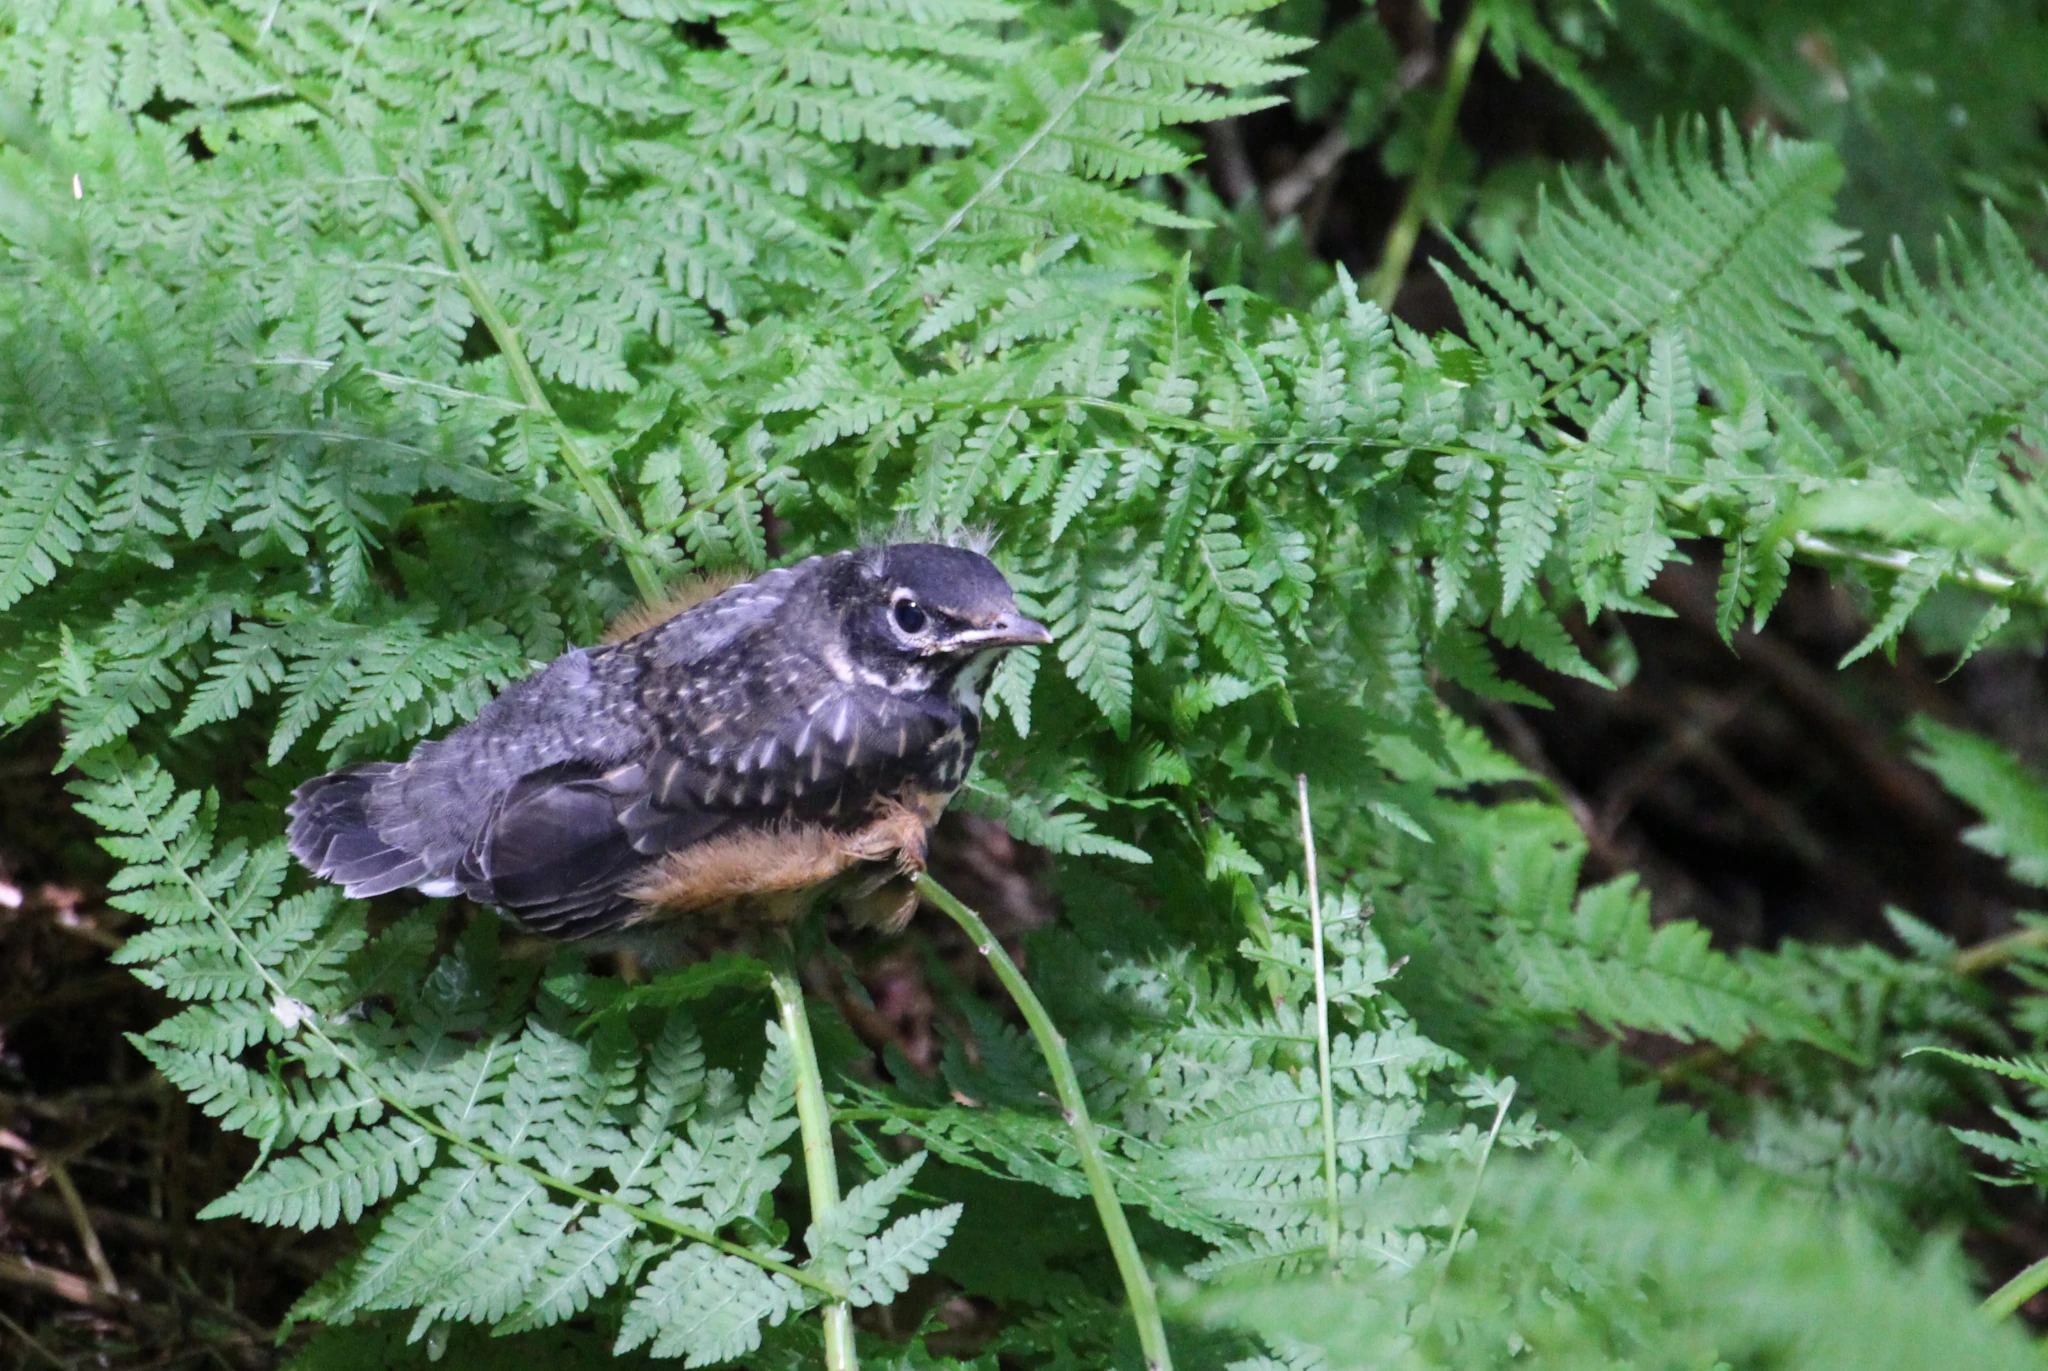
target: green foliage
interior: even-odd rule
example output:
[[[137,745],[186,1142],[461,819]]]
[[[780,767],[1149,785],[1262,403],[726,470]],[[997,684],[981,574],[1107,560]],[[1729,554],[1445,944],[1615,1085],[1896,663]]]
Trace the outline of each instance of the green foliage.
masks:
[[[730,1069],[707,1068],[703,1043],[687,1014],[672,1010],[644,1044],[618,1016],[582,1040],[568,1033],[562,1001],[545,993],[530,1012],[512,995],[485,924],[428,971],[427,945],[403,922],[367,944],[360,918],[334,919],[331,894],[277,898],[285,867],[281,841],[255,851],[215,840],[215,796],[181,793],[154,762],[119,755],[85,762],[80,807],[110,831],[107,848],[127,863],[116,900],[154,925],[122,950],[152,984],[194,1004],[133,1043],[158,1069],[225,1125],[258,1140],[264,1160],[204,1213],[309,1229],[365,1219],[362,1250],[301,1300],[298,1315],[341,1324],[383,1309],[414,1309],[413,1339],[443,1321],[483,1323],[502,1333],[548,1327],[574,1317],[619,1286],[626,1295],[617,1344],[706,1366],[757,1347],[762,1328],[841,1291],[858,1306],[899,1290],[928,1265],[959,1215],[956,1206],[921,1211],[887,1222],[916,1168],[914,1160],[854,1192],[829,1232],[809,1234],[805,1266],[790,1266],[770,1197],[788,1162],[777,1151],[795,1130],[788,1047],[775,1026],[753,1088],[743,1092]],[[380,984],[400,987],[394,1012],[354,1012]],[[244,1059],[263,1040],[278,1047],[261,1070]]]
[[[1923,716],[1913,723],[1912,733],[1923,749],[1918,760],[1940,778],[1947,789],[1983,814],[1985,822],[1965,832],[1965,842],[2006,861],[2013,877],[2035,886],[2048,885],[2048,784],[1991,740],[1945,726]]]
[[[1817,1368],[2035,1367],[2039,1352],[2021,1332],[1984,1321],[1962,1295],[1953,1248],[1934,1243],[1903,1265],[1867,1230],[1763,1183],[1725,1180],[1709,1171],[1682,1172],[1665,1162],[1609,1160],[1605,1165],[1501,1168],[1473,1208],[1478,1240],[1435,1268],[1350,1286],[1304,1281],[1266,1291],[1221,1290],[1199,1298],[1194,1307],[1207,1320],[1256,1329],[1285,1354],[1285,1364],[1339,1367],[1442,1366],[1794,1365]]]
[[[1549,7],[1555,29],[1601,91],[1633,122],[1700,108],[1752,108],[1761,102],[1782,127],[1841,148],[1848,167],[1842,208],[1845,220],[1863,230],[1899,234],[1918,250],[1987,200],[2040,225],[2037,185],[2048,165],[2048,146],[2033,115],[2048,54],[2048,29],[2038,11],[1988,0],[1968,0],[1934,9],[1887,0],[1866,3],[1841,0],[1623,0],[1604,13],[1589,4]],[[1675,79],[1645,79],[1652,71]]]
[[[874,527],[988,523],[1004,568],[1058,643],[1004,667],[971,804],[1056,853],[1067,924],[1031,947],[1152,1265],[1203,1286],[1185,1308],[1266,1336],[1289,1365],[1365,1352],[1330,1340],[1325,1263],[1420,1357],[1451,1365],[1554,1342],[1560,1359],[1699,1364],[1927,1342],[1965,1298],[1952,1261],[1902,1268],[1860,1235],[1969,1214],[1978,1197],[1945,1120],[1988,1095],[1960,1066],[1906,1048],[2020,1052],[1947,948],[1724,954],[1623,880],[1583,882],[1584,839],[1567,812],[1444,701],[1529,698],[1495,671],[1496,644],[1592,682],[1571,616],[1647,611],[1658,569],[1708,543],[1723,548],[1722,630],[1769,615],[1796,555],[1862,569],[1883,649],[1937,584],[2006,614],[2038,592],[2033,482],[2043,277],[1995,217],[1934,276],[1856,286],[1830,149],[1684,121],[1544,202],[1512,268],[1474,252],[1448,272],[1467,333],[1426,338],[1366,301],[1343,271],[1298,309],[1212,275],[1173,238],[1203,228],[1169,192],[1194,123],[1261,109],[1300,48],[1239,0],[1150,0],[1110,13],[979,0],[637,0],[411,6],[50,0],[0,16],[0,236],[0,709],[10,724],[57,713],[81,803],[119,864],[114,900],[147,922],[121,956],[184,1007],[135,1045],[260,1160],[209,1212],[357,1236],[297,1312],[324,1325],[306,1364],[398,1357],[397,1340],[481,1362],[475,1329],[590,1360],[589,1331],[633,1357],[814,1363],[817,1304],[882,1305],[940,1276],[1003,1307],[997,1354],[1034,1366],[1120,1360],[1118,1307],[1066,1130],[1025,1040],[974,999],[938,1076],[839,1072],[834,1111],[863,1169],[835,1217],[795,1231],[791,1052],[755,1029],[762,968],[735,958],[625,990],[565,952],[547,970],[501,947],[489,915],[444,938],[441,911],[366,910],[298,882],[275,834],[288,786],[340,758],[392,754],[451,723],[669,577],[840,548]],[[1570,1153],[1621,1126],[1668,1153],[1670,1166],[1523,1173],[1472,1205],[1475,1176],[1500,1147]],[[1329,883],[1328,1021],[1317,1020],[1292,793],[1306,771]],[[1771,1084],[1677,1097],[1614,1040],[1653,1034]],[[1567,73],[1531,12],[1500,5],[1496,43]],[[1928,734],[1946,776],[1974,801],[2001,772]],[[1337,1167],[1325,1175],[1318,1047],[1328,1041]],[[874,1359],[944,1363],[915,1344],[870,1347]],[[2001,812],[1997,841],[2020,856],[2028,830]],[[2016,1343],[1972,1325],[1989,1364]]]
[[[1960,1127],[1953,1130],[1957,1139],[1999,1165],[2001,1174],[1987,1178],[1998,1184],[2048,1183],[2048,1125],[2040,1117],[2048,1111],[2048,1070],[2039,1054],[2048,1039],[2040,1030],[2048,1024],[2048,932],[2039,914],[2021,917],[2021,926],[1987,947],[1993,967],[2005,961],[2027,989],[2015,1018],[2033,1030],[2030,1057],[1960,1051],[1947,1044],[1928,1044],[1928,1052],[2018,1085],[2023,1100],[1992,1103],[1993,1111],[2011,1131],[2007,1134]],[[2048,783],[1990,740],[1920,717],[1911,728],[1923,751],[1920,759],[1951,792],[1982,813],[1984,822],[1964,833],[1965,841],[2006,861],[2011,875],[2032,886],[2048,885]],[[2015,1306],[2048,1282],[2047,1270],[2007,1306]],[[2008,1049],[2016,1045],[2008,1041],[1993,1045]]]
[[[1276,11],[1275,24],[1319,42],[1299,60],[1307,70],[1286,87],[1295,118],[1394,181],[1416,177],[1441,86],[1417,77],[1423,56],[1441,57],[1454,41],[1448,30],[1478,22],[1492,62],[1530,87],[1555,87],[1516,111],[1545,129],[1540,137],[1508,136],[1475,124],[1461,131],[1423,189],[1429,220],[1457,231],[1494,262],[1514,262],[1541,189],[1561,168],[1654,123],[1720,109],[1833,149],[1844,164],[1840,219],[1883,242],[1896,233],[1918,253],[1988,200],[2037,240],[2044,222],[2036,188],[2048,166],[2048,141],[2035,117],[2048,68],[2048,22],[2032,7],[1993,0],[1963,0],[1933,9],[1901,0],[1480,0],[1468,6],[1425,6],[1446,32],[1435,35],[1400,12],[1295,0]],[[1299,219],[1272,226],[1244,222],[1225,229],[1232,242],[1266,242],[1240,265],[1285,299],[1319,264],[1297,264]],[[1319,212],[1305,205],[1298,213],[1312,224]]]

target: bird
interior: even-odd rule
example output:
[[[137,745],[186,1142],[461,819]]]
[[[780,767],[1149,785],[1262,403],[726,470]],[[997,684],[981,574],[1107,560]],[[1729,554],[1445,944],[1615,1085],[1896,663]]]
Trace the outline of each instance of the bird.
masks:
[[[405,760],[351,764],[299,785],[288,808],[288,848],[311,873],[362,899],[406,888],[498,908],[527,931],[564,940],[598,939],[681,920],[717,927],[788,924],[831,886],[845,886],[864,921],[900,927],[916,903],[905,878],[923,869],[930,829],[967,776],[978,744],[983,695],[993,668],[1008,650],[1051,643],[1052,633],[1022,612],[1008,580],[980,549],[948,543],[894,542],[816,556],[722,589],[677,613],[645,615],[617,640],[573,649],[511,686],[449,736],[420,743]]]

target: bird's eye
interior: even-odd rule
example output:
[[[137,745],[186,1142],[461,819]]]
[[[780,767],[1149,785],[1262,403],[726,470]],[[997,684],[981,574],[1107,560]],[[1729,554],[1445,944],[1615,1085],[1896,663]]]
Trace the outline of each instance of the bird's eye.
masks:
[[[927,624],[928,616],[913,600],[905,599],[896,604],[894,611],[895,622],[904,633],[913,635],[922,631]]]

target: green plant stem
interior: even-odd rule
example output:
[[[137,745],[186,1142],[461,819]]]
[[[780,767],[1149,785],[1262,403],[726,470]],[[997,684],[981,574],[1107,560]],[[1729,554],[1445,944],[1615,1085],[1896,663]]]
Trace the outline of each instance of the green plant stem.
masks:
[[[1312,959],[1316,1020],[1318,1077],[1323,1145],[1327,1216],[1327,1252],[1333,1273],[1340,1257],[1342,1213],[1337,1162],[1336,1129],[1332,1075],[1323,924],[1320,910],[1319,881],[1306,774],[1297,774],[1296,781],[1311,927]]]
[[[2036,1294],[2048,1287],[2048,1256],[2030,1265],[1987,1298],[1980,1307],[1981,1311],[1993,1320],[2001,1320],[2011,1315]]]
[[[2027,926],[1959,951],[1954,958],[1953,967],[1958,974],[1968,976],[1983,974],[2000,968],[2028,951],[2048,946],[2048,927]]]
[[[1052,108],[1041,123],[998,168],[993,169],[973,193],[944,222],[913,246],[909,265],[914,264],[961,225],[974,210],[994,193],[1072,114],[1082,101],[1100,87],[1123,54],[1158,20],[1155,14],[1143,18],[1115,48],[1099,52],[1091,63],[1087,75]],[[862,298],[870,296],[904,269],[901,263],[878,276],[865,287]]]
[[[1455,39],[1447,63],[1442,89],[1427,130],[1422,158],[1408,189],[1398,218],[1390,231],[1374,281],[1374,296],[1382,308],[1391,310],[1418,241],[1422,223],[1435,194],[1437,179],[1455,131],[1456,117],[1477,60],[1491,18],[1489,0],[1475,0]]]
[[[1063,1116],[1072,1132],[1081,1166],[1123,1282],[1149,1371],[1171,1371],[1172,1363],[1156,1291],[1108,1174],[1066,1042],[1020,971],[980,916],[925,873],[916,878],[920,893],[968,934],[1025,1017],[1050,1070]]]
[[[1795,532],[1791,538],[1795,551],[1810,560],[1855,563],[1897,573],[1910,568],[1917,554],[1911,549],[1868,550],[1842,545],[1824,537],[1806,532]],[[2039,590],[2014,577],[1987,568],[1962,566],[1943,572],[1941,580],[1995,599],[2038,605],[2044,603],[2044,596]]]
[[[1432,1288],[1431,1303],[1435,1302],[1446,1280],[1449,1266],[1455,1255],[1483,1180],[1484,1173],[1517,1087],[1515,1081],[1511,1078],[1503,1082],[1503,1093],[1498,1103],[1495,1118],[1484,1141],[1471,1183],[1463,1200],[1444,1251],[1444,1259]]]
[[[796,1077],[795,1091],[803,1157],[814,1225],[822,1229],[842,1201],[831,1135],[831,1116],[791,948],[785,937],[770,958],[770,983],[779,1007],[781,1025],[790,1045]],[[850,1307],[844,1300],[831,1300],[822,1308],[825,1360],[828,1371],[859,1371]]]
[[[529,412],[553,429],[562,463],[591,504],[609,536],[619,548],[641,597],[651,600],[659,597],[663,589],[662,579],[647,553],[643,536],[608,483],[589,463],[576,437],[550,403],[524,351],[523,339],[479,278],[449,209],[434,196],[417,173],[409,169],[399,172],[398,180],[435,229],[462,289],[497,346]]]

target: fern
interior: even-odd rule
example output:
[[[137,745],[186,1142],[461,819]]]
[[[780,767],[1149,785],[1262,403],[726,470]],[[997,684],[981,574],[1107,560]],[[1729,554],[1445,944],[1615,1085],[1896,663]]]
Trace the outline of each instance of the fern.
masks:
[[[1973,1203],[1948,1119],[1973,1102],[2031,1118],[1955,1063],[1899,1055],[1927,1043],[2002,1061],[2025,1049],[1940,950],[1725,954],[1621,880],[1586,886],[1577,824],[1436,695],[1438,683],[1528,702],[1494,664],[1496,646],[1603,685],[1566,628],[1578,613],[1653,612],[1656,575],[1700,539],[1722,546],[1721,631],[1768,616],[1797,557],[1864,579],[1880,607],[1859,653],[1888,649],[1937,589],[1979,598],[1978,642],[2041,599],[2045,517],[2028,436],[2041,426],[2041,274],[2000,219],[1858,286],[1827,147],[1686,122],[1628,138],[1606,175],[1568,178],[1507,261],[1470,250],[1444,269],[1465,334],[1422,337],[1333,271],[1297,307],[1221,281],[1185,184],[1190,125],[1265,109],[1306,45],[1237,0],[1090,9],[966,0],[353,6],[102,2],[21,6],[0,21],[0,83],[38,136],[0,149],[10,206],[0,299],[0,717],[60,717],[83,813],[105,831],[116,903],[145,921],[121,957],[177,1006],[136,1048],[214,1119],[256,1140],[258,1163],[212,1210],[288,1227],[354,1225],[356,1247],[298,1306],[335,1348],[476,1347],[455,1325],[699,1363],[805,1359],[815,1306],[890,1303],[926,1272],[968,1271],[975,1225],[1084,1194],[1071,1141],[1024,1046],[976,1001],[937,1077],[839,1075],[837,1121],[895,1136],[833,1217],[793,1236],[789,1049],[746,1028],[762,968],[725,961],[627,989],[563,957],[543,973],[500,954],[488,916],[443,946],[433,915],[365,910],[291,884],[272,801],[337,759],[392,754],[449,725],[670,577],[838,548],[892,519],[989,523],[1001,563],[1058,641],[994,680],[985,761],[965,801],[1053,853],[1068,927],[1032,939],[1033,972],[1073,1041],[1119,1193],[1150,1216],[1145,1255],[1209,1290],[1188,1307],[1270,1334],[1283,1365],[1314,1365],[1314,1301],[1290,1283],[1336,1260],[1355,1323],[1489,1347],[1584,1316],[1600,1356],[1693,1364],[1790,1354],[1789,1313],[1746,1342],[1683,1293],[1692,1278],[1735,1301],[1760,1288],[1716,1255],[1745,1245],[1716,1201],[1778,1238],[1760,1191],[1600,1163],[1579,1186],[1533,1180],[1456,1218],[1490,1153],[1635,1126],[1678,1159],[1787,1174],[1863,1208],[1889,1233]],[[998,1353],[1035,1365],[1110,1361],[1117,1331],[1092,1227],[1016,1280]],[[2032,779],[1933,731],[1936,766],[1993,814],[1979,839],[2030,879]],[[1831,1253],[1788,1239],[1779,1310],[1862,1310],[1896,1282],[1860,1238]],[[1316,1021],[1291,794],[1307,771],[1332,890],[1329,1022]],[[1761,1074],[1774,1089],[1665,1098],[1650,1068],[1612,1045],[1647,1033]],[[1518,2],[1485,7],[1501,60],[1538,62],[1613,127],[1594,74]],[[1655,1258],[1661,1283],[1603,1265],[1527,1195]],[[1316,1047],[1328,1035],[1338,1162],[1326,1175]],[[1624,1297],[1659,1312],[1608,1328]],[[1425,1312],[1441,1276],[1456,1317]]]
[[[151,983],[199,1004],[133,1042],[201,1106],[263,1145],[257,1167],[205,1212],[309,1229],[376,1216],[361,1252],[301,1302],[300,1313],[339,1323],[378,1309],[415,1309],[414,1338],[444,1319],[533,1330],[575,1315],[623,1281],[632,1290],[619,1327],[622,1349],[655,1335],[657,1354],[686,1353],[693,1366],[737,1356],[759,1344],[760,1329],[829,1295],[867,1302],[901,1289],[936,1256],[959,1211],[945,1207],[886,1222],[909,1173],[857,1193],[831,1233],[813,1234],[809,1263],[792,1265],[767,1202],[787,1162],[775,1153],[794,1131],[787,1046],[771,1027],[769,1057],[744,1098],[728,1071],[708,1072],[690,1020],[674,1011],[644,1046],[616,1016],[609,1029],[581,1042],[548,1026],[563,1005],[545,997],[535,1013],[504,1016],[492,946],[476,937],[416,980],[408,1030],[384,1016],[351,1017],[363,987],[351,970],[379,956],[356,918],[322,932],[335,902],[330,893],[278,899],[285,871],[281,842],[256,850],[216,840],[216,800],[181,792],[156,764],[129,757],[88,761],[80,806],[111,831],[104,845],[128,863],[117,900],[155,925],[123,949]]]
[[[1799,1365],[1941,1367],[1960,1354],[1979,1366],[2029,1366],[2036,1356],[2025,1336],[1977,1317],[1957,1276],[1954,1250],[1932,1243],[1909,1266],[1898,1265],[1872,1233],[1847,1216],[1793,1200],[1753,1181],[1731,1183],[1708,1172],[1679,1173],[1653,1160],[1585,1167],[1498,1167],[1475,1211],[1499,1236],[1446,1268],[1336,1286],[1307,1280],[1267,1290],[1219,1290],[1194,1307],[1212,1322],[1258,1330],[1296,1365],[1508,1365],[1517,1352],[1542,1365],[1582,1365],[1629,1358],[1648,1348],[1683,1348],[1698,1356],[1787,1358]],[[1586,1318],[1555,1299],[1563,1289],[1600,1294],[1609,1314]],[[1412,1342],[1399,1337],[1400,1314],[1420,1306],[1433,1311],[1428,1331]],[[1687,1216],[1682,1230],[1661,1218],[1676,1212]],[[1674,1231],[1703,1235],[1674,1242]]]
[[[1965,833],[1965,842],[2006,861],[2014,877],[2034,886],[2048,884],[2048,784],[1989,740],[1947,727],[1925,717],[1913,721],[1913,735],[1923,748],[1918,759],[1941,779],[1947,789],[1982,812],[1987,821]]]

